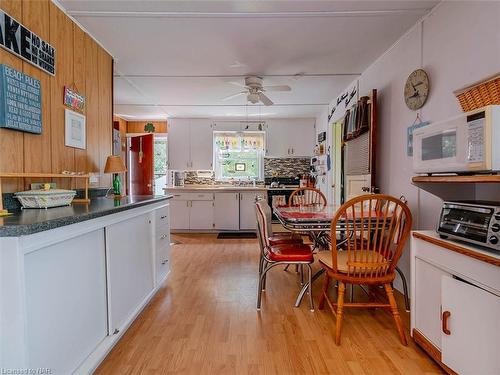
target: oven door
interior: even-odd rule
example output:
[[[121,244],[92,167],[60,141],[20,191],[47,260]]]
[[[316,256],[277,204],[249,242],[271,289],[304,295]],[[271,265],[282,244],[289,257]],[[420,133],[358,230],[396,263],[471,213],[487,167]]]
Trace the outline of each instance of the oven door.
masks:
[[[426,126],[415,131],[413,138],[414,143],[413,148],[414,152],[413,157],[413,168],[416,173],[424,173],[469,172],[470,170],[467,158],[468,150],[467,151],[468,139],[467,124],[464,115],[460,117],[440,123]]]
[[[294,190],[279,189],[275,189],[277,190],[268,190],[268,203],[269,205],[272,209],[273,214],[272,215],[272,222],[275,223],[279,223],[279,221],[274,213],[274,206],[276,203],[281,204],[287,205],[290,196],[293,191]]]

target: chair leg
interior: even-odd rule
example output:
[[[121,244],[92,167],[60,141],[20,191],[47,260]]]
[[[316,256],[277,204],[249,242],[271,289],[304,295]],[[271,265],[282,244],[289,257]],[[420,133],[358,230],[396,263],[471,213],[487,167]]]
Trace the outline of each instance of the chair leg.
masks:
[[[304,283],[304,274],[303,265],[301,264],[299,268],[300,270],[300,285],[302,286]]]
[[[262,293],[265,289],[266,275],[268,271],[272,268],[272,266],[268,267],[267,266],[267,262],[264,261],[264,267],[263,271],[259,276],[258,294],[257,303],[257,310],[260,310],[261,306],[261,301]]]
[[[310,311],[314,311],[314,307],[312,291],[312,268],[310,264],[307,264],[308,270],[308,287],[309,299]],[[303,269],[303,265],[301,265],[301,270]]]
[[[289,267],[289,264],[287,264],[284,269],[284,271],[287,271]]]
[[[345,289],[345,285],[344,283],[339,281],[338,292],[337,306],[336,319],[336,330],[335,341],[336,345],[340,345],[341,331],[342,325],[343,311],[344,299]]]
[[[295,266],[295,273],[298,274],[299,272],[299,266],[297,263]]]
[[[399,334],[400,340],[403,345],[407,346],[407,342],[401,318],[398,309],[396,302],[394,297],[392,288],[390,284],[384,284],[384,286],[389,302],[392,314]]]
[[[326,298],[327,298],[328,288],[330,279],[328,274],[326,271],[324,278],[322,290],[322,292],[320,296],[318,307],[319,310],[323,310]]]
[[[260,290],[265,291],[266,289],[266,284],[267,276],[267,272],[265,272],[263,271],[262,277],[263,277],[261,288],[263,288]],[[267,264],[268,264],[266,260],[264,260],[263,263],[263,270],[265,270],[267,268]]]
[[[405,276],[401,270],[398,268],[400,267],[396,267],[396,270],[400,277],[402,281],[404,294],[405,308],[408,313],[410,310],[410,306],[409,299],[407,282]]]

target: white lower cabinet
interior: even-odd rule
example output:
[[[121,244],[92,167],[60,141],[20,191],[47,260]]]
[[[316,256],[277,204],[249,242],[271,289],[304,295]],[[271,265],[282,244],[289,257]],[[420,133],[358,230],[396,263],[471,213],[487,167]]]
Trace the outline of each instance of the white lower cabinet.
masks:
[[[239,205],[240,193],[236,192],[215,192],[215,210],[214,215],[215,229],[220,230],[239,230]]]
[[[50,369],[52,374],[91,373],[118,340],[153,295],[169,271],[169,259],[170,237],[168,201],[160,201],[74,224],[19,237],[0,237],[0,369]]]
[[[136,312],[137,307],[154,288],[152,260],[153,253],[145,249],[152,249],[152,221],[150,215],[146,214],[115,224],[106,227],[106,238],[108,273],[108,295],[110,307],[109,322],[111,334],[121,329],[122,325]]]
[[[500,338],[500,297],[469,283],[444,275],[441,280],[442,300],[442,310],[443,328],[441,334],[441,344],[442,362],[459,374],[500,374],[500,354],[498,345]]]
[[[68,374],[73,372],[85,359],[108,336],[107,321],[105,249],[104,245],[104,230],[101,229],[33,251],[25,255],[26,343],[27,366],[15,366],[9,365],[4,367],[46,368],[50,368],[53,374]]]
[[[264,197],[266,193],[256,192],[240,192],[240,205],[239,210],[240,230],[256,230],[256,225],[255,202],[258,196]]]
[[[421,346],[432,356],[450,369],[459,374],[500,374],[500,358],[498,350],[498,344],[500,337],[500,280],[498,266],[451,250],[461,246],[463,251],[479,251],[469,246],[452,243],[450,248],[446,246],[446,240],[441,247],[436,241],[440,241],[434,232],[423,232],[428,240],[413,237],[411,241],[412,267],[411,273],[412,305],[411,323],[413,335],[419,343],[421,335],[426,342]],[[431,345],[435,350],[428,350]]]
[[[201,201],[195,200],[190,202],[190,211],[189,228],[192,230],[202,230],[213,229],[214,225],[214,203],[213,199],[205,201]]]
[[[190,220],[189,213],[190,213],[189,208],[189,201],[185,200],[176,200],[175,197],[170,201],[170,206],[171,228],[173,230],[185,230],[189,229],[189,218]]]

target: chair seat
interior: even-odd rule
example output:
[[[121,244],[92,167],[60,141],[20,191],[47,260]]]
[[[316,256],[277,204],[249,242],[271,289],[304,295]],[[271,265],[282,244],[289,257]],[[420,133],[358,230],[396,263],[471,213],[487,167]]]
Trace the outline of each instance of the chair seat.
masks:
[[[289,244],[271,247],[268,252],[268,256],[271,261],[280,262],[314,262],[313,254],[310,246],[298,243],[299,244]]]
[[[358,250],[356,256],[358,263],[363,261],[367,262],[371,259],[377,259],[377,263],[378,267],[380,267],[379,263],[385,263],[388,261],[379,254],[372,250]],[[337,268],[338,272],[343,273],[348,273],[348,251],[337,251]],[[333,270],[332,255],[331,251],[322,251],[317,254],[317,258],[320,263]],[[351,251],[351,263],[354,262],[354,255]],[[372,269],[368,269],[368,273],[369,271]]]
[[[293,237],[291,233],[275,233],[270,237],[268,239],[270,247],[271,246],[275,246],[289,244],[300,244],[304,241],[299,237]]]

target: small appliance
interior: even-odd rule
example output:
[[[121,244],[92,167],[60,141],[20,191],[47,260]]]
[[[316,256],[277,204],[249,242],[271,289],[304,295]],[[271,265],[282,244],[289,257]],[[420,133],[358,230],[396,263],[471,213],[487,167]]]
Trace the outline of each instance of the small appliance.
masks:
[[[180,187],[184,186],[185,178],[185,171],[173,170],[169,170],[168,173],[168,183],[167,181],[168,186],[173,187]]]
[[[425,126],[418,129],[413,133],[413,168],[416,173],[456,173],[460,174],[500,172],[500,105],[490,105],[461,115],[445,121]]]
[[[449,238],[487,247],[500,252],[500,202],[476,201],[444,201],[438,225],[437,231],[442,238]]]

